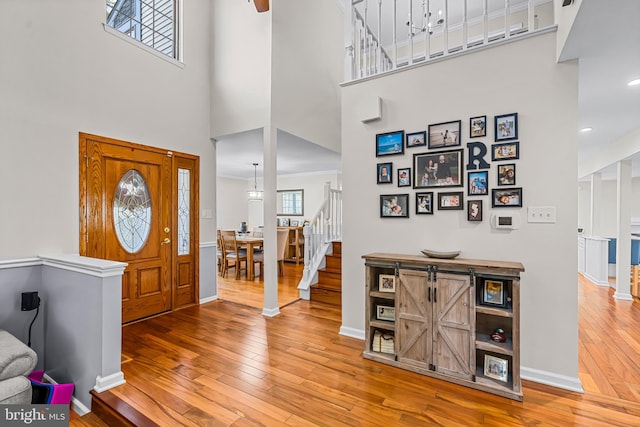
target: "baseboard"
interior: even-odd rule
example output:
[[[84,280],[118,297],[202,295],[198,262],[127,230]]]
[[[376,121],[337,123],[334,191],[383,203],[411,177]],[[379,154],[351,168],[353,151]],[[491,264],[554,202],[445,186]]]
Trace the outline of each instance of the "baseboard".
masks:
[[[103,392],[112,388],[126,383],[123,372],[121,371],[115,373],[105,377],[96,376],[96,384],[93,389],[99,393]]]
[[[280,314],[279,308],[275,307],[277,308],[271,309],[263,308],[262,315],[268,317],[275,317],[275,316]]]
[[[365,340],[365,335],[364,330],[361,330],[353,328],[342,326],[341,326],[339,334],[342,335],[362,340]]]
[[[527,380],[563,389],[575,392],[584,393],[581,382],[579,378],[564,376],[566,375],[557,374],[545,371],[541,371],[536,369],[521,367],[521,378]]]
[[[71,398],[72,409],[80,416],[86,415],[88,413],[92,411],[86,406],[79,400],[73,396]],[[45,381],[51,384],[58,384],[58,382],[44,372],[43,377]]]
[[[595,284],[599,286],[610,286],[609,282],[607,281],[601,281],[586,273],[586,272],[582,274],[590,281]]]
[[[199,304],[204,304],[210,302],[215,301],[219,298],[218,297],[217,295],[213,295],[213,296],[202,298],[199,300]]]

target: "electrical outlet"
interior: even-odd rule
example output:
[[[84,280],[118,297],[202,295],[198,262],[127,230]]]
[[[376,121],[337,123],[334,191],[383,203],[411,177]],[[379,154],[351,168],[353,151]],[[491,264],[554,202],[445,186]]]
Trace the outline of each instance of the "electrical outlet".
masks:
[[[527,219],[529,223],[556,223],[556,208],[552,206],[548,206],[546,207],[527,207]]]
[[[31,292],[23,292],[21,302],[21,311],[30,311],[35,309],[39,307],[40,303],[40,299],[36,290]]]

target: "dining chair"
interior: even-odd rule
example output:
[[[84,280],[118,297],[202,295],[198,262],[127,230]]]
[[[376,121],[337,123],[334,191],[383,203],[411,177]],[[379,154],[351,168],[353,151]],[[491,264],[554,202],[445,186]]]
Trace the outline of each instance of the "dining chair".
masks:
[[[286,251],[288,245],[289,239],[289,229],[277,229],[277,259],[279,267],[279,275],[284,275],[284,262]]]
[[[232,266],[229,262],[233,261],[233,266],[236,270],[236,279],[240,279],[240,271],[243,269],[242,264],[244,261],[244,269],[247,270],[247,255],[246,250],[239,248],[236,238],[235,230],[221,230],[221,237],[224,254],[225,262],[222,275],[224,277],[228,270]]]
[[[220,228],[217,231],[217,250],[216,248],[217,256],[217,264],[218,272],[222,274],[223,272],[224,267],[225,263],[225,258],[224,254],[225,254],[222,241]]]

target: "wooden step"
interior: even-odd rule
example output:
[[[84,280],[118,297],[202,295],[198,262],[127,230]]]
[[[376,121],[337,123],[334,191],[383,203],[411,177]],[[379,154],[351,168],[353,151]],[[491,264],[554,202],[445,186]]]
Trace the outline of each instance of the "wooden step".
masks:
[[[337,255],[333,254],[335,255],[326,255],[325,258],[326,270],[331,271],[341,272],[341,255]]]
[[[341,255],[341,242],[332,242],[332,251],[333,255]]]
[[[341,291],[341,273],[323,270],[322,269],[318,271],[318,281],[317,286],[320,288]]]
[[[315,302],[322,302],[328,304],[341,306],[341,292],[321,288],[314,284],[311,288],[311,300]]]
[[[139,426],[150,427],[159,425],[133,407],[116,396],[108,390],[99,394],[91,389],[92,401],[91,410],[93,414],[110,426],[115,427],[132,427]]]

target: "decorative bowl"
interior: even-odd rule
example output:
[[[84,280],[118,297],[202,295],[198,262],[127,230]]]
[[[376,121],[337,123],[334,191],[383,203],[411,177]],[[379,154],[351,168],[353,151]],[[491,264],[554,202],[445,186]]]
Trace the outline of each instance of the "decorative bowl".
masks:
[[[427,249],[420,250],[425,256],[433,258],[450,259],[456,258],[460,253],[460,251],[454,251],[444,252],[431,250]]]

